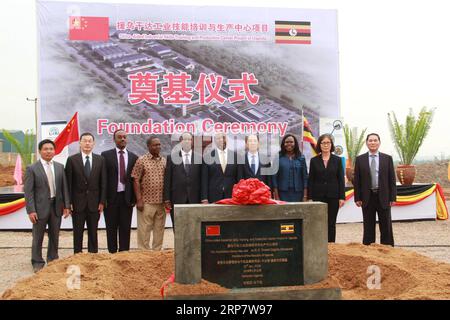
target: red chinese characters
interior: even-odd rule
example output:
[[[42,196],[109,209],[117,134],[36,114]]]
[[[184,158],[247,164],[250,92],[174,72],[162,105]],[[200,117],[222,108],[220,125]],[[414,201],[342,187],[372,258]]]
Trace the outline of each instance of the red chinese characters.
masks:
[[[178,32],[182,31],[199,32],[218,32],[222,33],[226,32],[239,33],[245,32],[250,33],[268,33],[269,31],[268,25],[260,23],[251,24],[210,22],[208,23],[202,21],[198,22],[170,21],[152,22],[154,21],[124,20],[118,20],[115,25],[117,31],[148,31],[153,30]]]
[[[128,95],[128,100],[130,104],[135,105],[145,101],[151,104],[158,104],[159,100],[159,95],[157,91],[157,81],[159,76],[147,72],[143,73],[138,71],[138,73],[127,76],[131,83],[131,91]]]
[[[259,96],[251,93],[249,85],[257,85],[258,81],[255,77],[253,73],[250,74],[246,73],[241,73],[241,79],[228,79],[229,89],[234,93],[228,100],[232,103],[239,101],[243,101],[246,99],[253,105],[257,104],[259,100]]]
[[[258,85],[258,81],[253,73],[242,73],[240,79],[227,79],[229,97],[228,99],[221,94],[223,85],[225,81],[223,75],[200,73],[198,81],[194,87],[190,86],[191,75],[185,72],[177,73],[169,72],[161,77],[167,82],[161,89],[161,95],[164,104],[172,104],[187,105],[193,103],[197,103],[201,105],[208,105],[215,102],[221,104],[227,102],[232,103],[245,100],[254,105],[258,103],[259,99],[259,95],[252,93],[250,86]],[[130,104],[135,105],[144,102],[151,104],[158,104],[160,99],[158,91],[158,85],[159,75],[146,72],[140,72],[128,76],[131,91],[128,95],[128,100]],[[193,94],[194,89],[198,94],[198,100],[193,101],[194,94]]]
[[[205,73],[201,73],[195,89],[199,94],[199,101],[200,105],[205,105],[209,104],[214,101],[216,101],[221,104],[225,103],[226,98],[219,94],[222,87],[223,80],[223,76],[212,74],[206,75]],[[207,92],[209,94],[207,97]]]
[[[179,73],[181,74],[175,74],[170,72],[162,77],[167,81],[167,86],[162,87],[162,92],[166,93],[162,97],[165,104],[187,104],[191,103],[193,95],[192,92],[193,88],[187,86],[187,81],[191,79],[191,75],[184,72]]]

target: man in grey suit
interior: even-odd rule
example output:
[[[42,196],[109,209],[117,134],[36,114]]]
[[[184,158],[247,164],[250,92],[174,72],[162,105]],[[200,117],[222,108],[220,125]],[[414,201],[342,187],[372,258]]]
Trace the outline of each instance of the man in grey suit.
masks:
[[[45,266],[45,262],[42,256],[42,244],[47,225],[48,227],[48,238],[47,263],[58,258],[59,234],[62,214],[66,219],[70,214],[70,203],[68,187],[63,165],[52,160],[55,154],[55,145],[53,141],[47,139],[40,142],[38,146],[40,159],[33,164],[27,167],[26,171],[24,189],[26,206],[26,210],[30,220],[33,224],[32,233],[32,257],[31,262],[35,273]]]

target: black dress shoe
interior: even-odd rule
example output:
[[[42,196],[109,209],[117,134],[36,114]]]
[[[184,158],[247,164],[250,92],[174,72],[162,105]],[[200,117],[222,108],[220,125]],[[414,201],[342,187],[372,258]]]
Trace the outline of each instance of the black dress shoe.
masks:
[[[45,265],[33,265],[33,269],[34,273],[36,273],[42,269],[43,269]]]

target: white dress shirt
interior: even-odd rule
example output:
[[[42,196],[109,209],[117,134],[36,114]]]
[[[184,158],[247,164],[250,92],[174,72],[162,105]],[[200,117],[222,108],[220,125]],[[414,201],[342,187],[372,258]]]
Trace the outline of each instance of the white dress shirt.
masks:
[[[126,148],[125,148],[122,150],[116,147],[117,163],[117,174],[118,179],[117,192],[121,192],[125,191],[125,184],[121,183],[120,180],[120,151],[121,151],[125,152],[123,153],[125,166],[125,174],[127,173],[128,159],[128,152]]]
[[[223,154],[223,158],[225,162],[224,165],[225,165],[225,167],[228,162],[227,158],[228,152],[226,147],[224,150],[216,149],[218,157],[219,157],[219,162]],[[219,164],[223,165],[222,162]]]
[[[89,156],[90,168],[92,170],[93,159],[92,158],[92,152],[88,154],[86,154],[82,152],[81,152],[83,163],[83,167],[85,166],[86,160],[86,156]]]
[[[53,185],[53,190],[56,192],[55,177],[55,175],[54,164],[52,160],[48,162],[41,158],[40,159],[40,160],[47,175],[48,170],[50,170],[52,171],[53,181],[51,182]],[[51,199],[52,198],[55,197],[55,194],[50,194]],[[50,193],[51,191],[52,189],[50,189]],[[50,184],[50,181],[49,182]]]
[[[192,149],[188,152],[183,151],[185,150],[181,150],[182,155],[183,165],[186,165],[186,155],[188,155],[189,163],[190,164],[191,164],[192,154]]]
[[[253,155],[254,156],[255,166],[255,175],[257,171],[258,173],[259,165],[259,153],[257,152],[253,154],[249,152],[248,153],[248,162],[251,169],[252,159]]]

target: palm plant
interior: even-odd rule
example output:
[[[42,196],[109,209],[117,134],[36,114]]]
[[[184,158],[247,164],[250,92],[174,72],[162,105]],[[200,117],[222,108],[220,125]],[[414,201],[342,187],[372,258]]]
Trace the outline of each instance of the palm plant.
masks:
[[[35,136],[32,130],[27,130],[25,133],[24,140],[23,144],[18,140],[7,130],[3,129],[2,131],[5,138],[15,147],[17,151],[20,155],[22,159],[22,164],[24,168],[33,162],[33,146],[35,142]]]
[[[419,150],[431,127],[431,123],[435,112],[435,108],[428,109],[423,106],[417,118],[413,113],[411,108],[406,118],[405,124],[400,124],[394,112],[392,110],[392,115],[388,112],[389,126],[392,138],[397,152],[400,158],[401,165],[411,165]]]
[[[364,144],[365,140],[365,135],[367,128],[366,128],[360,133],[358,133],[358,128],[356,127],[351,128],[346,124],[343,129],[344,129],[344,133],[347,151],[348,157],[352,165],[352,168],[354,168],[356,158],[360,152]]]

